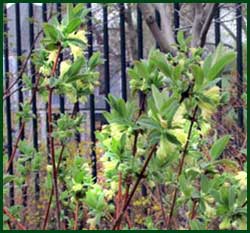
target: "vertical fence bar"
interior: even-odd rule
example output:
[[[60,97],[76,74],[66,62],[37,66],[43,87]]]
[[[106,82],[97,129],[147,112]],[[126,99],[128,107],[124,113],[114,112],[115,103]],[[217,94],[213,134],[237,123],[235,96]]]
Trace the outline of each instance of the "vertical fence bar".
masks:
[[[160,14],[158,10],[155,10],[155,17],[157,24],[161,30],[161,19]],[[158,43],[156,41],[156,48],[159,49],[160,47]]]
[[[48,107],[48,103],[45,104],[46,118],[46,130],[47,134],[46,141],[48,156],[47,158],[48,162],[49,163],[50,163],[49,150],[51,149],[49,149],[50,147],[48,133],[49,130],[48,115],[47,111]],[[44,3],[42,5],[42,17],[43,23],[47,22],[47,5],[48,4]]]
[[[214,17],[215,23],[214,21],[215,42],[215,46],[217,46],[220,42],[221,33],[220,32],[220,5],[218,4],[215,9],[215,13]],[[220,80],[218,83],[219,88],[220,87],[222,87],[222,83]]]
[[[138,53],[137,56],[138,60],[142,59],[143,57],[143,27],[142,18],[142,14],[138,6],[137,7],[137,44],[138,48],[137,49]],[[146,97],[146,95],[141,91],[139,91],[139,103],[140,107],[142,110],[143,112],[145,109],[144,100]],[[147,196],[147,190],[145,186],[143,184],[141,187],[141,192],[143,197]],[[147,209],[144,209],[146,215],[147,212]]]
[[[237,67],[238,83],[237,88],[238,86],[238,97],[240,100],[243,92],[243,61],[242,42],[242,8],[241,3],[236,3],[236,35],[237,39],[236,43],[237,55]],[[243,108],[241,105],[238,109],[238,125],[244,132],[244,123]]]
[[[92,145],[91,153],[92,169],[92,175],[95,183],[97,180],[97,168],[96,161],[95,144],[96,140],[95,135],[95,98],[94,94],[91,94],[89,98],[90,104],[90,134]],[[88,33],[87,37],[88,41],[88,59],[92,56],[93,52],[93,39],[92,22],[92,18],[91,3],[86,3],[88,9],[89,9],[87,25],[87,29]]]
[[[60,112],[63,113],[65,112],[65,100],[64,95],[60,94],[59,97]],[[59,22],[61,22],[62,15],[61,17],[62,12],[61,7],[61,3],[56,3],[56,7],[58,15],[57,19],[58,19]],[[61,62],[63,60],[63,56],[64,55],[60,54],[60,58],[59,58]]]
[[[19,90],[18,91],[18,95],[19,111],[22,111],[22,106],[19,104],[23,103],[23,99],[22,86],[23,85],[22,81],[22,77],[19,76],[19,71],[21,67],[22,63],[21,62],[20,57],[22,54],[21,38],[21,34],[20,21],[21,23],[20,16],[20,7],[19,3],[17,3],[15,4],[16,22],[16,46],[17,64],[18,82],[18,86]],[[24,129],[21,134],[21,140],[25,139],[24,138]],[[19,127],[20,127],[22,123],[22,119],[20,119],[19,123]]]
[[[42,18],[43,22],[47,22],[47,5],[48,4],[44,3],[42,5]]]
[[[180,19],[179,15],[180,7],[179,3],[174,3],[174,14],[173,16],[174,20],[174,24],[175,32],[174,30],[175,34],[175,39],[176,41],[178,31],[180,26]]]
[[[137,7],[137,40],[138,52],[137,56],[138,60],[142,59],[143,57],[143,29],[142,18],[142,14],[138,6]],[[145,98],[145,94],[144,93],[140,91],[139,94],[139,104],[142,108],[143,106],[143,112],[144,110],[144,104],[141,102],[145,102],[142,100]]]
[[[137,55],[138,59],[142,59],[143,57],[143,29],[142,18],[142,14],[139,7],[137,5],[137,31],[138,47],[138,53]]]
[[[15,4],[16,22],[15,20],[16,28],[16,49],[17,61],[17,65],[18,85],[18,101],[19,109],[17,109],[21,112],[23,109],[24,108],[20,105],[22,104],[24,100],[23,98],[22,87],[23,85],[22,78],[19,74],[20,68],[21,70],[22,63],[20,58],[22,54],[21,34],[21,30],[20,21],[21,23],[20,14],[20,7],[19,3],[17,3]],[[22,203],[25,208],[27,205],[27,187],[25,183],[25,181],[22,187]],[[21,133],[20,139],[23,140],[24,140],[25,136],[25,129],[23,129]],[[21,129],[22,121],[23,119],[20,118],[19,123],[19,130]]]
[[[119,6],[120,27],[120,42],[121,60],[121,83],[122,97],[126,102],[127,98],[127,92],[126,73],[126,46],[125,27],[125,8],[124,3],[120,3]]]
[[[33,127],[33,145],[36,151],[38,151],[38,137],[37,118],[37,105],[36,94],[35,94],[32,101],[32,113],[33,113],[35,117],[32,119]],[[33,50],[35,46],[34,44],[33,46],[34,40],[34,25],[32,20],[30,20],[29,27],[29,34],[30,50]],[[35,199],[38,200],[39,200],[40,189],[39,182],[39,173],[38,171],[35,175]],[[34,65],[30,60],[30,68],[32,80],[33,87],[35,85],[36,81],[35,69]],[[30,2],[28,6],[29,8],[29,18],[32,19],[33,17],[33,4],[31,3]]]
[[[215,9],[214,20],[214,25],[215,41],[215,46],[217,47],[220,42],[221,37],[220,24],[220,5],[218,4]],[[219,106],[218,113],[219,113],[218,120],[220,122],[222,121],[221,108],[221,106]],[[219,81],[217,84],[217,86],[221,88],[222,86],[222,81]]]
[[[8,158],[10,159],[12,152],[12,132],[11,113],[11,97],[7,95],[6,100],[6,116],[7,136],[7,148]],[[9,87],[9,60],[8,41],[8,29],[7,22],[4,22],[4,34],[5,32],[4,39],[4,53],[5,81],[5,89],[7,90]],[[14,181],[10,182],[9,193],[9,205],[11,206],[15,205],[14,190]],[[13,169],[13,163],[11,163],[9,170],[9,174],[12,175],[14,174]],[[7,20],[7,9],[5,4],[4,7],[4,15]]]
[[[110,78],[109,59],[109,43],[108,24],[108,10],[107,5],[104,5],[103,8],[103,41],[104,59],[104,73],[105,91],[105,96],[107,99],[109,92],[110,94]],[[105,102],[105,107],[106,111],[110,111],[110,106],[106,100]]]

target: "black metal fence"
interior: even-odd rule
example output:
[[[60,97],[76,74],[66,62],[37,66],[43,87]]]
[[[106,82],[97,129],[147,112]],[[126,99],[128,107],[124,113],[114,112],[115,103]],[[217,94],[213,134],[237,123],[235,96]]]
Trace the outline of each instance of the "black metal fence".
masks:
[[[127,66],[126,59],[126,39],[124,3],[118,4],[119,14],[120,54],[121,86],[121,97],[126,100],[128,99],[127,86],[127,79],[126,70]],[[110,92],[110,75],[109,44],[110,40],[109,35],[109,6],[103,5],[102,10],[103,18],[102,22],[103,38],[103,58],[105,59],[104,66],[104,82],[105,98]],[[19,59],[22,55],[20,16],[20,3],[15,3],[15,23],[16,53],[16,59],[18,74],[18,79],[16,83],[18,86],[18,102],[19,110],[22,110],[22,105],[19,105],[24,102],[24,97],[21,90],[22,86],[22,76],[24,63]],[[243,70],[242,37],[242,11],[241,4],[237,2],[235,11],[237,46],[236,45],[237,55],[238,91],[239,99],[243,91]],[[93,166],[93,177],[97,177],[96,154],[94,148],[96,143],[95,132],[96,115],[95,100],[95,94],[89,96],[89,108],[85,109],[90,112],[90,138],[92,142],[91,158]],[[11,109],[12,109],[11,95],[7,95],[5,102],[6,132],[8,136],[4,140],[9,158],[12,154],[14,139],[12,129]],[[137,55],[138,59],[143,58],[143,22],[142,15],[139,8],[137,8]],[[9,79],[8,73],[10,72],[9,59],[8,36],[4,36],[4,46],[5,90],[10,89],[13,85]],[[92,4],[87,2],[86,6],[90,11],[88,15],[87,29],[88,33],[87,37],[88,43],[88,58],[93,54],[92,12]],[[220,7],[216,9],[214,24],[215,34],[214,42],[217,46],[221,39]],[[32,125],[33,145],[36,150],[39,150],[38,130],[39,125],[36,117],[32,121]],[[173,3],[174,9],[173,15],[175,31],[175,36],[179,28],[181,19],[179,13],[180,3]],[[29,38],[30,50],[34,49],[34,41],[35,37],[34,30],[34,23],[30,19],[29,26]],[[241,129],[244,129],[243,116],[243,110],[241,106],[238,110],[238,124]],[[38,201],[39,198],[39,173],[35,173],[35,196]],[[10,185],[9,194],[10,206],[14,205],[14,185],[12,181]],[[42,21],[46,22],[48,18],[48,8],[47,4],[42,4]],[[36,78],[34,66],[29,59],[29,71],[32,77],[32,83],[35,84]],[[64,96],[60,96],[59,107],[61,112],[65,113],[65,101]],[[32,104],[32,113],[37,117],[37,99],[33,97]],[[33,10],[33,4],[28,3],[28,12],[29,18],[35,18]],[[61,4],[57,2],[56,7],[58,13],[58,20],[61,21]],[[159,26],[161,25],[160,13],[156,11],[156,20]],[[111,109],[106,101],[104,109],[97,109],[105,112]],[[10,165],[9,174],[14,174],[13,164]],[[5,4],[4,9],[5,18],[8,18],[8,12]],[[21,139],[25,139],[25,130],[21,130]],[[4,32],[8,35],[7,23],[4,26]],[[81,141],[80,134],[76,138],[77,141]],[[79,111],[79,103],[76,104],[77,111]],[[23,127],[20,120],[19,129]],[[25,188],[22,193],[25,197]]]

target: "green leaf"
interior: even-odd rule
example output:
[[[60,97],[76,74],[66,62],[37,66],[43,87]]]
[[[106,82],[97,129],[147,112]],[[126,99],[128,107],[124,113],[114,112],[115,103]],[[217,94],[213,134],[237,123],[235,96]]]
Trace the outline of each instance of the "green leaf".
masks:
[[[164,101],[164,98],[163,100],[162,95],[158,89],[153,85],[152,86],[152,95],[155,103],[155,107],[156,106],[158,110],[160,110],[162,105],[163,105]]]
[[[100,65],[101,58],[100,60],[101,55],[100,52],[95,52],[91,57],[88,63],[90,68],[90,70],[93,70],[99,63]]]
[[[67,24],[71,21],[71,20],[73,16],[73,4],[72,3],[68,3],[67,5],[66,3],[66,19],[65,17]]]
[[[68,83],[69,83],[79,80],[83,80],[89,77],[89,75],[88,74],[84,74],[82,75],[68,76],[65,82]]]
[[[172,143],[180,146],[181,144],[179,140],[178,140],[176,136],[168,132],[164,132],[164,136],[166,137],[168,141]]]
[[[177,42],[180,44],[185,44],[184,32],[182,31],[178,31],[177,36]]]
[[[147,117],[141,117],[139,121],[138,120],[138,124],[146,128],[151,129],[159,129],[159,124],[152,119]]]
[[[45,23],[43,27],[45,35],[49,37],[55,42],[57,42],[59,35],[59,34],[56,28],[52,25],[48,23]]]
[[[236,56],[234,52],[228,52],[228,53],[222,56],[209,70],[207,74],[207,79],[209,80],[213,80],[218,77],[218,75],[222,72],[225,67],[234,61]]]
[[[25,140],[23,140],[19,142],[18,147],[19,151],[23,154],[29,156],[27,155],[32,155],[35,151],[35,149],[27,143],[29,142]]]
[[[86,43],[84,43],[81,39],[75,38],[68,38],[65,40],[72,44],[76,46],[81,48],[85,48]]]
[[[210,153],[213,160],[217,159],[219,157],[226,147],[230,139],[230,135],[225,135],[214,143],[210,150]]]
[[[183,66],[180,64],[179,64],[172,69],[172,74],[173,78],[175,81],[180,80],[182,72]]]
[[[204,74],[203,71],[200,66],[193,64],[189,67],[191,67],[191,69],[193,76],[195,80],[195,86],[198,88],[202,86],[204,78]]]
[[[66,75],[70,77],[75,76],[76,76],[84,64],[85,62],[86,61],[82,58],[77,59],[74,63],[73,63],[69,69],[65,74]]]
[[[169,126],[171,126],[172,122],[176,112],[177,112],[178,109],[180,104],[179,105],[179,101],[175,100],[173,100],[173,101],[169,106],[166,110],[165,108],[164,115],[166,118]]]
[[[205,59],[203,65],[203,73],[206,74],[207,74],[210,69],[212,62],[212,54],[209,54]]]
[[[229,209],[233,209],[233,207],[236,201],[236,193],[234,187],[229,187],[228,192],[228,205]]]
[[[187,52],[187,42],[189,42],[185,40],[184,33],[183,31],[178,31],[177,36],[177,40],[180,50],[184,52]],[[189,38],[188,39],[189,41]]]
[[[3,178],[3,185],[4,185],[10,182],[14,181],[15,177],[14,175],[4,175]]]
[[[207,103],[213,106],[215,103],[212,98],[210,98],[205,95],[201,93],[200,92],[198,98],[203,102]]]
[[[201,189],[203,193],[207,193],[209,190],[210,189],[209,184],[209,180],[206,175],[201,175],[201,182],[200,186],[201,184]]]
[[[152,52],[152,54],[150,58],[150,59],[158,68],[164,75],[170,78],[172,77],[172,74],[171,67],[168,63],[166,59],[166,56],[162,53],[160,51],[156,50],[157,51]]]
[[[74,177],[75,182],[77,183],[81,183],[84,179],[84,175],[85,175],[84,171],[80,171],[76,173]]]
[[[141,60],[143,61],[136,61],[135,60],[134,65],[137,71],[140,76],[140,77],[144,77],[146,80],[149,76],[149,73],[147,67],[147,63],[146,65],[145,61]]]
[[[189,183],[187,179],[185,177],[183,173],[179,178],[179,182],[181,191],[185,194],[186,197],[191,197],[192,191],[192,187],[189,185],[187,184]]]
[[[221,230],[230,229],[231,227],[231,225],[229,217],[224,217],[223,221],[219,224],[219,229]]]
[[[75,31],[80,27],[82,20],[78,18],[74,18],[76,19],[72,19],[67,26],[64,31],[65,34],[69,34]]]
[[[129,68],[127,71],[127,72],[131,79],[136,79],[137,81],[140,77],[134,69]]]
[[[204,224],[202,223],[198,220],[191,220],[190,223],[191,230],[204,230],[205,228]]]

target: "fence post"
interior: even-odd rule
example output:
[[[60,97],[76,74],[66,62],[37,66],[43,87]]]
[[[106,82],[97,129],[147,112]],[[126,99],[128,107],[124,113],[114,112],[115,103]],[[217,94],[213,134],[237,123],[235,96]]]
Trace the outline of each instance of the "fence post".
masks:
[[[161,30],[161,19],[160,14],[158,10],[155,10],[155,17],[157,24]],[[156,48],[159,49],[160,47],[158,43],[156,41]]]
[[[65,112],[65,99],[64,95],[60,94],[59,97],[60,112],[63,113]],[[57,19],[58,19],[59,22],[61,22],[61,17],[62,19],[61,13],[62,15],[61,7],[61,3],[56,3],[56,7],[58,15]],[[59,60],[60,59],[61,62],[63,60],[63,56],[61,52],[60,56]],[[59,67],[57,72],[58,74],[59,72]]]
[[[22,87],[23,85],[22,78],[19,73],[20,69],[21,69],[22,63],[20,58],[22,54],[21,34],[21,30],[20,23],[21,22],[20,17],[20,7],[19,3],[16,3],[15,6],[16,19],[15,23],[16,27],[16,53],[17,59],[16,57],[17,62],[17,66],[18,86],[18,101],[19,109],[17,110],[22,111],[23,109],[24,108],[20,105],[23,103],[23,98]],[[24,181],[24,183],[22,189],[23,206],[26,207],[27,205],[27,191],[26,186]],[[23,128],[20,135],[21,135],[20,139],[23,140],[25,139],[25,128]],[[21,129],[22,125],[22,118],[20,118],[19,123],[19,130]]]
[[[105,91],[105,96],[107,99],[109,92],[110,94],[110,78],[109,59],[109,44],[108,25],[108,10],[106,5],[104,5],[103,8],[103,41],[104,59],[105,59],[104,64],[104,73]],[[106,101],[105,100],[105,105],[106,111],[110,111],[110,106],[108,102]]]
[[[90,135],[92,144],[91,148],[91,152],[92,170],[92,175],[95,183],[97,180],[97,169],[96,158],[95,145],[96,141],[95,132],[95,98],[94,94],[91,94],[89,98],[90,106]],[[87,34],[88,44],[88,58],[89,60],[93,53],[93,39],[92,18],[91,3],[86,3],[87,7],[89,10],[89,12],[87,16],[88,17],[87,26],[88,36]]]
[[[17,3],[15,4],[16,16],[16,46],[17,64],[17,68],[18,82],[18,86],[19,90],[18,91],[18,95],[19,111],[22,111],[22,106],[19,104],[23,103],[23,94],[21,89],[23,84],[22,81],[22,77],[19,76],[19,71],[22,65],[20,57],[22,54],[21,37],[20,19],[20,8],[19,3]],[[21,134],[21,140],[25,139],[24,138],[24,129]],[[22,119],[20,119],[19,126],[20,127],[22,123]]]
[[[137,53],[138,60],[142,59],[143,57],[143,29],[142,14],[139,7],[137,5],[137,37],[138,55]],[[146,95],[141,91],[139,91],[139,105],[143,112],[145,109],[144,100],[146,97]],[[147,190],[145,186],[143,184],[141,187],[142,196],[147,196]],[[144,209],[145,214],[147,213],[147,209]],[[141,159],[144,160],[144,158]]]
[[[47,134],[46,139],[46,143],[48,155],[47,157],[48,163],[50,163],[49,150],[50,147],[49,142],[48,131],[49,127],[48,120],[48,116],[47,111],[48,107],[48,103],[45,104],[46,120],[46,130]],[[42,5],[42,19],[43,23],[47,22],[47,5],[48,4],[44,3]]]
[[[36,151],[38,151],[38,138],[37,119],[37,109],[36,102],[37,104],[36,98],[36,94],[35,94],[32,100],[32,113],[36,116],[32,119],[33,129],[33,145]],[[30,50],[32,50],[35,48],[34,41],[34,25],[32,20],[30,20],[29,27],[29,34]],[[40,193],[39,178],[39,172],[36,172],[35,177],[35,199],[38,200],[39,200]],[[36,80],[35,69],[34,65],[30,59],[30,72],[31,74],[33,87],[35,86]],[[29,3],[28,8],[29,13],[29,17],[30,19],[33,18],[33,4],[31,3]]]
[[[238,99],[242,99],[243,89],[243,64],[242,41],[242,8],[241,3],[236,3],[236,35],[237,39],[236,43],[237,55],[237,67],[238,85],[237,84],[238,91]],[[238,125],[244,132],[244,123],[243,108],[241,105],[238,109]]]
[[[180,7],[179,3],[174,3],[174,16],[173,14],[174,20],[175,35],[175,39],[177,42],[177,35],[180,25],[180,20],[179,15]]]
[[[6,116],[7,136],[7,148],[8,158],[10,159],[12,152],[12,132],[11,113],[11,96],[7,95],[6,100]],[[5,32],[4,39],[4,58],[5,76],[5,89],[7,90],[9,86],[9,60],[8,41],[8,29],[7,22],[8,21],[4,22],[4,34]],[[15,205],[14,184],[13,180],[10,182],[9,191],[9,205],[11,206]],[[12,175],[14,174],[13,167],[13,163],[11,163],[9,170],[9,174]],[[5,4],[4,7],[4,15],[7,19],[7,9]]]
[[[120,3],[119,6],[120,27],[120,42],[121,60],[121,83],[122,97],[126,102],[127,100],[127,92],[126,73],[126,45],[125,26],[125,10],[124,3]]]
[[[217,46],[220,42],[220,34],[221,36],[220,29],[220,5],[217,5],[215,9],[214,21],[214,25],[215,39],[215,46]],[[219,80],[218,85],[221,89],[222,85],[222,82],[220,81]]]

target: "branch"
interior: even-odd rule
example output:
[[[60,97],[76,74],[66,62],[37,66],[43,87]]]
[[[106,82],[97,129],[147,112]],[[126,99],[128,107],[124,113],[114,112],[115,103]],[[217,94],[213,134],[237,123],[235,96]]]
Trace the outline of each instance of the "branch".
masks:
[[[233,32],[226,24],[222,22],[221,25],[229,34],[235,41],[237,40],[236,36]]]
[[[56,208],[57,226],[58,230],[60,230],[60,204],[58,187],[57,176],[57,171],[55,159],[55,150],[53,132],[52,105],[53,92],[53,88],[49,87],[48,106],[48,121],[49,129],[48,129],[50,144],[49,142],[50,148],[50,154],[52,159],[53,175],[53,183],[55,191],[56,203]],[[51,73],[51,77],[53,77],[55,74],[59,59],[62,49],[61,44],[58,49],[56,58],[55,59]]]
[[[144,172],[145,172],[148,165],[153,155],[156,150],[157,146],[157,144],[156,144],[152,146],[149,152],[147,159],[144,164],[142,169],[137,179],[135,184],[134,185],[130,194],[123,207],[121,212],[117,218],[116,219],[112,228],[112,230],[116,229],[117,225],[121,222],[122,218],[126,211],[128,206],[129,206],[130,202],[131,201],[140,182],[143,178],[144,176]]]
[[[193,126],[194,123],[196,119],[196,115],[198,110],[198,106],[195,107],[195,108],[192,116],[190,125],[187,138],[182,154],[181,158],[179,162],[178,169],[177,179],[179,178],[182,173],[184,163],[186,155],[188,152],[188,148],[192,132]],[[171,221],[173,214],[176,201],[178,188],[176,185],[174,192],[173,198],[170,211],[169,216],[167,220],[167,228],[169,229]]]
[[[139,7],[148,26],[155,39],[159,45],[161,51],[165,53],[171,52],[171,53],[175,54],[175,51],[171,46],[167,38],[168,35],[164,35],[164,33],[160,30],[159,26],[158,26],[155,18],[154,9],[151,4],[145,4],[141,3],[143,4],[138,4]]]
[[[25,126],[25,121],[22,121],[18,134],[16,141],[13,147],[12,153],[5,168],[5,170],[7,173],[15,157],[19,142],[21,140],[21,136]],[[33,89],[33,92],[31,97],[29,103],[32,104],[32,102],[35,96],[38,89],[40,78],[41,76],[39,75],[36,81],[35,85]]]
[[[52,200],[54,193],[54,188],[52,185],[52,189],[51,189],[49,201],[46,209],[45,216],[43,224],[43,228],[41,229],[46,230],[49,214],[52,201]],[[57,166],[56,168],[58,173],[59,169],[62,159],[64,150],[66,145],[64,143],[61,148],[60,154],[58,160]],[[76,109],[76,105],[75,103],[71,116],[72,120],[77,112]]]
[[[27,230],[25,226],[20,223],[19,222],[9,211],[7,208],[8,207],[4,207],[3,209],[3,213],[7,216],[8,216],[11,221],[16,224],[17,227],[21,230]]]
[[[201,3],[197,3],[192,5],[194,9],[194,19],[192,29],[192,39],[191,46],[194,47],[198,47],[200,38],[200,34],[202,29],[203,19],[204,14],[203,9],[203,7]]]
[[[215,4],[209,4],[209,9],[204,13],[208,12],[206,16],[206,18],[201,30],[200,37],[199,46],[202,47],[205,45],[207,34],[211,24],[212,20],[213,19],[216,7],[220,4],[216,3],[213,3]]]
[[[161,19],[165,19],[163,20],[161,20],[161,30],[163,34],[164,35],[165,35],[167,42],[168,40],[169,45],[175,44],[176,42],[175,40],[173,26],[172,28],[171,16],[173,9],[171,8],[171,4],[161,3],[159,3],[154,4],[154,5],[159,12],[161,17]]]

